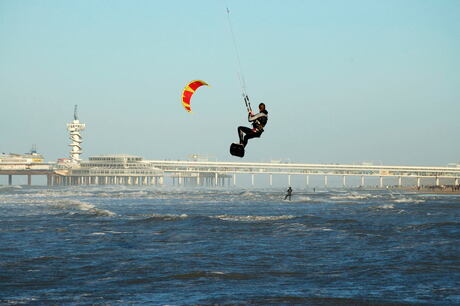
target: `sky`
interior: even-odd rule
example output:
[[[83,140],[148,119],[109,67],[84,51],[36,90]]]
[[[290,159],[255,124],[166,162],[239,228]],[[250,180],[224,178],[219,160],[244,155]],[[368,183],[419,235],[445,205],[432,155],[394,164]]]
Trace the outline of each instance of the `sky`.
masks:
[[[460,0],[448,0],[326,0],[322,1],[296,0],[208,0],[196,1],[38,0],[34,1],[0,0],[0,152],[25,153],[35,144],[48,161],[69,156],[70,142],[66,124],[73,120],[74,105],[78,104],[78,117],[87,126],[83,134],[83,160],[95,155],[124,154],[137,155],[149,159],[188,159],[192,153],[220,161],[327,163],[353,163],[371,162],[375,164],[444,166],[460,160]],[[247,113],[241,95],[239,75],[243,75],[254,109],[261,101],[267,105],[269,121],[261,138],[249,140],[244,160],[229,155],[229,144],[238,141],[237,126],[248,126]],[[188,82],[197,79],[206,81],[211,87],[201,87],[192,98],[192,113],[186,113],[181,104],[181,92]],[[241,65],[238,63],[225,7],[230,9],[230,18]]]

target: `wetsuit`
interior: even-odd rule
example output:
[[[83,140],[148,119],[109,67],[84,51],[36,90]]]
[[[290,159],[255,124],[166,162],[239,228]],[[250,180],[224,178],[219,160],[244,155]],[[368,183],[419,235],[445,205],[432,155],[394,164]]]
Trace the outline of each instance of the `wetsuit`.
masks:
[[[247,127],[241,126],[238,127],[238,132],[240,143],[245,147],[249,139],[257,137],[260,137],[264,130],[263,128],[266,124],[268,120],[268,113],[265,109],[259,113],[255,115],[250,115],[253,113],[248,113],[248,121],[252,123],[253,129]]]
[[[287,195],[286,193],[284,200],[287,200],[285,199],[289,198],[289,200],[291,200],[292,190],[292,189],[290,186],[287,191]]]

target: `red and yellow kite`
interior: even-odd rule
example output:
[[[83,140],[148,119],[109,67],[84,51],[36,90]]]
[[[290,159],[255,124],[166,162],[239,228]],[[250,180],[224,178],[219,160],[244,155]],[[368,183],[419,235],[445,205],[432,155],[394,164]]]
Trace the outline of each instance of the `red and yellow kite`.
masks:
[[[182,93],[182,103],[185,109],[189,112],[191,112],[190,100],[195,91],[200,87],[204,85],[209,86],[206,82],[199,80],[195,80],[187,84]]]

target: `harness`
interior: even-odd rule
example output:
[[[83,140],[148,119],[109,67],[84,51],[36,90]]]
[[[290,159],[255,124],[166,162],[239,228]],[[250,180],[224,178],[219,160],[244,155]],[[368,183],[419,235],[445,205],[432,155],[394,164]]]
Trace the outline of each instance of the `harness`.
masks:
[[[263,129],[267,123],[268,119],[268,117],[266,113],[263,113],[263,116],[257,119],[252,123],[253,127],[253,131],[256,133],[261,133],[265,130]]]

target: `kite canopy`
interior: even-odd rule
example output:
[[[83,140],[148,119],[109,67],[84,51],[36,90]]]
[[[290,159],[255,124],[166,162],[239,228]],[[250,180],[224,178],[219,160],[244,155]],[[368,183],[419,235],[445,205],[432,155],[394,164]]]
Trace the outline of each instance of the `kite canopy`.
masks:
[[[199,80],[194,80],[187,84],[182,93],[182,103],[185,109],[189,112],[191,112],[191,108],[190,103],[192,96],[196,90],[200,87],[204,85],[209,86],[206,82]]]

